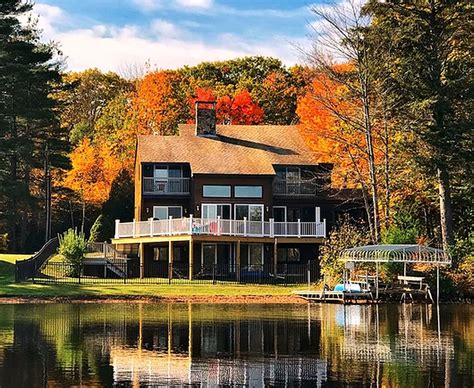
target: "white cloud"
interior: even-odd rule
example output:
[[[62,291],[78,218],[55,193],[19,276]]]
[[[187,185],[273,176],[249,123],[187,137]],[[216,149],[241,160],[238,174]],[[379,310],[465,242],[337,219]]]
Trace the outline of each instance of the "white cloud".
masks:
[[[40,16],[44,30],[44,39],[53,40],[59,43],[60,47],[66,58],[68,70],[82,70],[88,68],[96,67],[106,71],[118,71],[128,64],[139,64],[150,63],[152,67],[173,69],[186,65],[194,65],[204,61],[224,60],[247,55],[264,55],[277,57],[287,64],[297,63],[297,53],[291,43],[284,37],[263,38],[258,40],[246,40],[236,35],[230,34],[216,35],[213,41],[205,42],[192,35],[184,29],[163,19],[156,19],[152,21],[148,29],[134,25],[117,26],[98,23],[86,28],[74,27],[73,23],[74,19],[59,8],[36,4],[34,9]],[[63,22],[69,20],[67,24]]]
[[[210,8],[213,4],[213,0],[175,0],[176,4],[185,7],[199,8],[203,8],[205,9]]]
[[[133,0],[133,3],[137,5],[141,10],[146,11],[152,11],[160,8],[164,5],[162,0]]]
[[[172,38],[177,37],[183,34],[185,32],[180,28],[172,23],[162,19],[156,19],[151,22],[150,28],[152,32],[156,33],[161,37],[167,37]]]

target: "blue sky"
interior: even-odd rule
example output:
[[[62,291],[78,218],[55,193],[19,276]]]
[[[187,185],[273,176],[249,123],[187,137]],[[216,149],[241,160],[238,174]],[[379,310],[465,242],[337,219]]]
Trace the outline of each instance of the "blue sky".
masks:
[[[80,70],[90,67],[96,67],[106,70],[121,71],[149,62],[153,68],[175,68],[186,64],[191,65],[207,60],[220,60],[245,55],[271,55],[279,58],[286,64],[290,65],[301,61],[295,45],[308,47],[309,42],[308,35],[310,31],[308,26],[313,20],[309,8],[311,3],[305,0],[272,1],[268,0],[42,0],[35,3],[34,12],[39,15],[39,25],[43,32],[44,39],[58,41],[67,61],[69,70]]]

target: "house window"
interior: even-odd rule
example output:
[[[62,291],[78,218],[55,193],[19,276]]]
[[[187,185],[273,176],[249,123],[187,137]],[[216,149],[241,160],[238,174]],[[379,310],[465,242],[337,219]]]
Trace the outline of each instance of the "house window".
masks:
[[[182,218],[183,214],[183,208],[180,206],[154,206],[153,209],[153,216],[155,219],[162,220],[170,218],[168,217],[178,218]]]
[[[155,247],[154,250],[154,260],[159,261],[167,261],[169,260],[168,255],[168,248],[166,247]]]
[[[182,166],[177,166],[159,165],[155,165],[154,172],[154,177],[157,178],[179,178],[183,177],[183,170]]]
[[[260,198],[262,197],[262,193],[263,191],[262,186],[235,186],[234,189],[234,194],[236,198]]]
[[[263,244],[249,244],[248,249],[248,257],[249,269],[252,270],[262,270],[263,262],[263,255],[264,253]]]
[[[202,217],[206,219],[215,219],[218,217],[220,217],[224,219],[230,219],[231,217],[231,205],[229,204],[202,204]]]
[[[235,219],[242,220],[246,217],[250,221],[263,221],[263,205],[259,204],[254,205],[244,204],[235,204]]]
[[[231,197],[231,186],[229,185],[203,185],[203,196],[206,197],[220,197],[227,198]]]
[[[280,263],[292,263],[299,262],[300,260],[300,252],[299,248],[278,248],[277,253],[277,261]]]

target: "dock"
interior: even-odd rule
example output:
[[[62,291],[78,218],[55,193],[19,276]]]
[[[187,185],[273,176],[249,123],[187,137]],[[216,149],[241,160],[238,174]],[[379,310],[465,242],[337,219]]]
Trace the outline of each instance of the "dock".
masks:
[[[314,302],[337,303],[349,304],[368,303],[373,303],[374,299],[371,292],[332,291],[322,290],[323,291],[304,290],[296,291],[293,293],[306,300]]]

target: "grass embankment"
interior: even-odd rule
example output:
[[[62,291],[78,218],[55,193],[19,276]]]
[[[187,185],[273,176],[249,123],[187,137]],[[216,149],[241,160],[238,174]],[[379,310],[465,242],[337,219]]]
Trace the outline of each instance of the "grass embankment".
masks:
[[[217,301],[222,302],[235,300],[239,302],[245,302],[254,300],[261,301],[272,298],[277,302],[298,301],[291,293],[302,286],[292,286],[255,285],[219,284],[120,284],[48,284],[14,283],[14,264],[16,260],[26,259],[29,255],[0,255],[0,298],[58,298],[72,299],[97,298],[167,298],[171,300],[182,301],[190,300]]]

